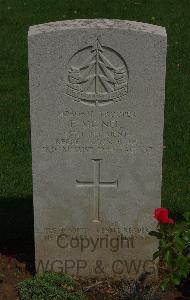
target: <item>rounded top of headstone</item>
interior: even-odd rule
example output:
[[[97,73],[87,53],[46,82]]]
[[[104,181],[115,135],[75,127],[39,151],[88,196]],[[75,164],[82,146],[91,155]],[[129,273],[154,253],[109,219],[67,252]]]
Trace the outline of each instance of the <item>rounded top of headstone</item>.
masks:
[[[112,19],[76,19],[74,20],[70,20],[53,22],[35,25],[30,27],[29,30],[29,36],[30,36],[42,33],[46,33],[54,31],[71,29],[84,28],[100,28],[104,29],[108,28],[123,29],[135,31],[140,31],[158,35],[165,36],[166,36],[166,31],[164,27],[159,26],[140,22],[124,20]]]

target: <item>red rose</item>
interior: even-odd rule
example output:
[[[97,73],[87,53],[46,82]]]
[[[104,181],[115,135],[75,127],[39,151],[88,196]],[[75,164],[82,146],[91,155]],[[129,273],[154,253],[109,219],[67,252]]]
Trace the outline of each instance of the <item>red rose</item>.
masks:
[[[174,220],[170,218],[168,218],[168,210],[165,208],[156,208],[154,213],[154,217],[159,223],[164,224],[174,224]]]

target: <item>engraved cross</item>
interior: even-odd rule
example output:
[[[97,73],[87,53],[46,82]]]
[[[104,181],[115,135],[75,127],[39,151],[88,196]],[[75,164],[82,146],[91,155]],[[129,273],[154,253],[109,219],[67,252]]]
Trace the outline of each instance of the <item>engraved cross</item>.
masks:
[[[82,181],[76,180],[76,183],[77,187],[93,187],[94,191],[94,196],[93,207],[94,217],[93,222],[100,222],[100,188],[117,188],[118,186],[118,180],[105,182],[100,180],[100,165],[101,159],[92,159],[92,161],[94,165],[94,176],[93,181]]]

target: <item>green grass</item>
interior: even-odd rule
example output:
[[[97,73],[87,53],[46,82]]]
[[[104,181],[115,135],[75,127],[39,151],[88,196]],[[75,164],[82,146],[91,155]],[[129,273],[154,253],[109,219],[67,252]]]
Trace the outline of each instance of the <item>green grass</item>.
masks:
[[[27,204],[23,210],[22,204],[31,198],[32,192],[31,152],[30,137],[29,104],[28,81],[27,52],[27,32],[30,25],[59,20],[78,18],[116,18],[140,21],[160,25],[166,27],[168,36],[167,73],[166,90],[165,121],[164,142],[165,146],[163,164],[163,183],[162,196],[163,206],[167,207],[175,213],[182,213],[186,210],[190,210],[190,100],[190,0],[55,0],[0,0],[0,51],[1,55],[0,62],[0,178],[0,197],[1,201],[0,208],[6,206],[6,199],[20,200],[12,205],[10,200],[9,210],[18,209],[22,214],[26,210]],[[0,209],[0,223],[6,222],[9,212],[2,214]],[[27,217],[27,211],[25,225],[28,226]]]

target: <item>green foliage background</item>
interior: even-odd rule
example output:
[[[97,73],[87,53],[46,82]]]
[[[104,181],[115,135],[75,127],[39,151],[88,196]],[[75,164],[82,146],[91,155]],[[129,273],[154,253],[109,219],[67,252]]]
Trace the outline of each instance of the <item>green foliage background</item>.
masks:
[[[166,90],[165,120],[163,170],[163,177],[162,200],[163,206],[169,208],[174,214],[181,214],[185,211],[190,209],[190,108],[190,0],[184,0],[55,0],[0,0],[0,120],[0,232],[11,231],[14,223],[14,232],[19,233],[32,231],[32,181],[31,156],[29,105],[28,80],[27,51],[27,32],[30,25],[60,20],[79,18],[115,18],[133,20],[165,26],[168,34],[168,44]]]

